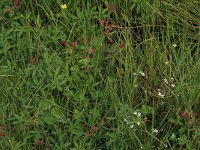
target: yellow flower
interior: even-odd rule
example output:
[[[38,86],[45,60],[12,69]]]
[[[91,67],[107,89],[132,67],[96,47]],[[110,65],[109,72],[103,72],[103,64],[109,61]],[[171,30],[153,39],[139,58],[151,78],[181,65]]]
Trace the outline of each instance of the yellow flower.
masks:
[[[67,9],[67,4],[63,4],[62,6],[61,4],[61,9]]]

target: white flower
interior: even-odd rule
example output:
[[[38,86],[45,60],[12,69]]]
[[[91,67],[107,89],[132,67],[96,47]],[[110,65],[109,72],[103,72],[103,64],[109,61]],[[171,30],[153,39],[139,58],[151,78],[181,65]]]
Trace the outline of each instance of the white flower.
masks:
[[[163,92],[163,94],[160,92],[158,92],[158,97],[159,95],[162,99],[165,95]]]
[[[173,76],[171,79],[172,80],[174,80]]]
[[[168,60],[166,63],[165,61],[165,65],[168,65],[169,64]]]
[[[125,117],[124,121],[125,121],[127,125],[128,125],[132,122],[128,121]]]
[[[152,133],[158,133],[158,129],[155,129],[153,128],[151,129]]]
[[[130,125],[130,128],[134,128],[134,125]]]
[[[166,84],[168,84],[168,80],[165,78],[163,79]]]
[[[136,122],[138,126],[139,125],[142,124],[140,122]]]
[[[139,73],[143,76],[145,76],[145,73],[141,71]]]
[[[175,48],[176,46],[177,48],[177,44],[174,43],[174,44],[171,45]]]
[[[171,138],[175,138],[175,134],[173,132]]]
[[[175,85],[176,84],[171,84],[171,88],[172,86],[174,89]]]
[[[140,115],[141,117],[141,113],[136,111],[134,112],[133,113],[133,114],[139,117]]]
[[[130,124],[130,123],[131,122],[126,119],[123,120],[125,121],[127,125]]]
[[[158,89],[156,90],[159,92],[162,90]]]
[[[134,77],[136,74],[137,73],[133,73]]]

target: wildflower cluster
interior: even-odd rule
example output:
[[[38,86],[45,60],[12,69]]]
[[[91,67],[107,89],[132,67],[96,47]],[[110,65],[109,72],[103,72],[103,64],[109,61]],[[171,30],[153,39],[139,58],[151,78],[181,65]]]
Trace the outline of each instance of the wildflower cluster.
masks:
[[[141,112],[137,111],[134,111],[129,118],[130,119],[124,118],[124,122],[128,125],[130,125],[128,126],[132,129],[137,126],[140,126],[142,122],[142,120],[141,116],[142,118],[141,114],[142,116]]]
[[[143,71],[139,71],[139,74],[144,77],[145,77],[145,73]],[[137,73],[133,73],[134,77]]]
[[[157,95],[162,98],[164,98],[165,94],[166,93],[162,93],[161,90],[162,89],[157,89],[158,94]]]

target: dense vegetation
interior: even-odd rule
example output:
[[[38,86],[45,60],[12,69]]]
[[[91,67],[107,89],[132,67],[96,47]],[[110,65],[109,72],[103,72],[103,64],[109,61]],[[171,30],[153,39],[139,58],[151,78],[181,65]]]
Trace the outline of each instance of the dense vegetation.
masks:
[[[0,149],[4,150],[64,150],[68,149],[73,150],[97,150],[104,149],[121,150],[180,149],[195,150],[200,149],[200,128],[199,124],[200,92],[200,2],[196,0],[112,0],[108,1],[98,0],[70,0],[66,1],[54,0],[1,0],[0,5]]]

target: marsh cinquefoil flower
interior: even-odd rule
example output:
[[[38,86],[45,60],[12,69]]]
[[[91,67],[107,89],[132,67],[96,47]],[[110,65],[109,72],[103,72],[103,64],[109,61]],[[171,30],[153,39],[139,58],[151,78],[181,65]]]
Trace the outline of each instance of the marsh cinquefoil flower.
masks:
[[[67,44],[65,40],[60,40],[60,44],[64,47],[66,47]]]
[[[78,45],[77,41],[73,41],[72,44],[73,47],[76,47]]]
[[[94,49],[92,48],[89,49],[89,53],[91,56],[94,52]]]
[[[14,7],[19,7],[20,3],[20,0],[14,0]]]

